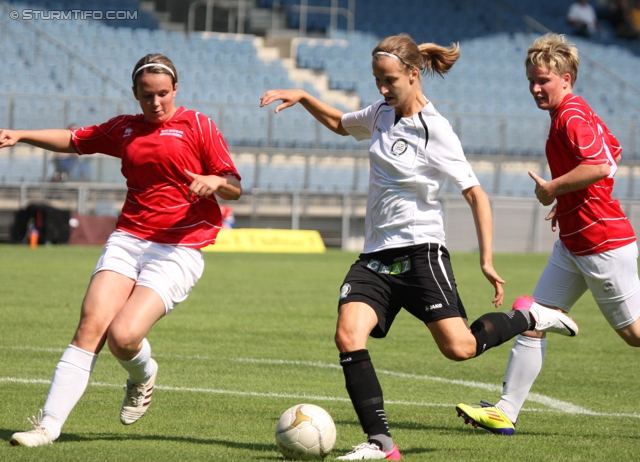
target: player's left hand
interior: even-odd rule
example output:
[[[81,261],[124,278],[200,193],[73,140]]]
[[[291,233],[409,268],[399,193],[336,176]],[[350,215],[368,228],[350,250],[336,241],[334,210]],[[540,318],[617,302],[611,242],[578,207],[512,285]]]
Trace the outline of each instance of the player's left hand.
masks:
[[[202,175],[196,174],[185,169],[184,171],[192,180],[188,190],[187,198],[190,202],[193,196],[204,197],[209,197],[215,192],[223,181],[221,177],[214,175]]]
[[[547,181],[540,177],[533,171],[529,171],[528,173],[530,177],[534,180],[536,184],[535,189],[535,193],[537,198],[542,205],[547,206],[552,204],[556,197],[549,191],[549,184]]]
[[[556,210],[557,204],[554,204],[551,211],[549,213],[545,218],[546,221],[551,221],[551,228],[552,232],[555,232],[557,228],[557,223]]]
[[[494,287],[495,291],[495,295],[492,302],[496,308],[502,305],[504,296],[504,291],[502,285],[505,284],[505,280],[500,277],[495,270],[491,264],[487,264],[482,266],[482,271],[485,276]]]

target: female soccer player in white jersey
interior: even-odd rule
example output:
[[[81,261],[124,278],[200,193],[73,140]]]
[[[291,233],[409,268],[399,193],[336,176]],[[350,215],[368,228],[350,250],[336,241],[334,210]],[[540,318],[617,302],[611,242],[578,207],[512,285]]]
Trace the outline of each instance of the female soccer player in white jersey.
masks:
[[[221,224],[221,212],[215,195],[227,200],[237,200],[242,192],[239,175],[231,159],[225,141],[213,121],[200,113],[173,105],[178,86],[178,74],[170,59],[160,54],[150,54],[139,60],[132,74],[134,96],[139,102],[143,114],[118,116],[105,123],[76,130],[0,130],[0,148],[22,142],[57,152],[89,154],[98,152],[120,158],[128,189],[126,199],[114,233],[109,238],[91,278],[82,306],[79,325],[73,339],[56,367],[43,411],[31,420],[35,429],[13,434],[12,445],[39,446],[51,444],[59,437],[63,424],[85,390],[99,352],[107,341],[110,350],[129,374],[120,419],[123,424],[132,424],[142,417],[149,406],[158,368],[151,356],[151,348],[145,337],[155,323],[185,299],[202,274],[204,262],[200,248],[214,243]]]
[[[580,297],[589,289],[608,323],[628,345],[640,348],[640,284],[637,267],[638,250],[634,231],[618,202],[611,197],[615,174],[622,150],[616,138],[582,98],[571,93],[578,74],[579,57],[577,48],[560,34],[548,34],[535,40],[529,49],[525,64],[530,91],[538,107],[551,113],[551,124],[546,146],[546,154],[552,177],[547,183],[533,172],[528,172],[535,182],[535,195],[544,206],[556,203],[546,219],[551,221],[552,231],[559,225],[559,237],[533,293],[533,298],[521,297],[513,304],[515,309],[543,306],[556,308],[568,313]],[[518,415],[531,388],[541,369],[546,349],[546,339],[544,333],[526,332],[515,340],[506,370],[502,397],[495,406],[483,402],[481,407],[473,407],[463,404],[458,405],[457,410],[467,423],[473,423],[494,433],[513,435]]]
[[[372,52],[373,76],[383,99],[360,111],[345,114],[300,90],[269,90],[261,97],[261,106],[282,100],[275,113],[299,102],[318,120],[335,133],[371,140],[369,189],[366,218],[364,251],[350,269],[340,290],[339,311],[335,338],[348,392],[368,441],[357,446],[339,460],[380,459],[399,460],[401,455],[390,434],[384,409],[382,391],[366,347],[368,337],[385,338],[400,308],[404,308],[426,324],[441,351],[447,358],[458,361],[472,358],[528,329],[547,330],[574,336],[578,328],[569,318],[552,310],[497,312],[486,314],[468,326],[464,307],[458,295],[445,241],[442,208],[437,196],[445,179],[449,178],[458,186],[471,208],[477,232],[481,270],[495,289],[494,304],[499,307],[503,300],[503,280],[492,267],[492,220],[489,202],[462,150],[459,140],[446,119],[442,117],[421,91],[421,73],[445,74],[459,57],[459,46],[446,48],[433,44],[417,45],[407,34],[383,39]]]

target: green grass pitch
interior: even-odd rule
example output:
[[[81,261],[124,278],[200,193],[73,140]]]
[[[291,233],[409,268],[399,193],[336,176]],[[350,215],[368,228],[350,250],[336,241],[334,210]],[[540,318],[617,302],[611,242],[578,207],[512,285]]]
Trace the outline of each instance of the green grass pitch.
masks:
[[[155,326],[148,337],[160,368],[153,402],[146,416],[133,426],[121,426],[118,417],[126,376],[106,347],[96,365],[89,387],[69,418],[57,443],[45,448],[10,447],[11,433],[30,428],[26,418],[42,407],[54,367],[76,328],[83,294],[101,248],[54,246],[32,250],[25,246],[2,245],[0,255],[0,461],[282,461],[274,442],[275,423],[283,411],[294,404],[308,402],[325,407],[337,424],[337,443],[327,461],[346,452],[365,439],[346,393],[333,338],[340,283],[357,254],[332,251],[319,255],[229,254],[206,253],[206,271],[188,299]],[[588,294],[579,301],[571,313],[582,329],[575,339],[550,335],[545,366],[520,417],[515,437],[498,437],[463,424],[453,408],[459,402],[497,401],[512,341],[462,364],[446,360],[437,349],[426,327],[405,312],[400,314],[387,339],[369,341],[369,348],[383,387],[392,434],[407,461],[538,461],[543,460],[586,461],[637,460],[640,446],[640,351],[627,346],[609,327]],[[492,308],[492,288],[480,272],[477,254],[453,254],[452,261],[459,289],[471,320]],[[531,292],[546,261],[545,255],[509,255],[495,255],[495,268],[507,281],[505,311],[517,296]]]

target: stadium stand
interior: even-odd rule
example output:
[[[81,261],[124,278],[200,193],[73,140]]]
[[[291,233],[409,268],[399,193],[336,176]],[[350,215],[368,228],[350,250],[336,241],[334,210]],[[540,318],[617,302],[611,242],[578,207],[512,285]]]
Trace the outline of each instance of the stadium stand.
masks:
[[[231,147],[305,150],[360,151],[364,146],[349,137],[339,137],[318,126],[301,108],[293,108],[286,118],[258,108],[258,98],[267,88],[301,86],[316,96],[321,95],[314,85],[294,80],[283,59],[263,59],[261,41],[249,34],[197,33],[160,29],[158,20],[137,0],[104,0],[92,3],[92,11],[137,11],[137,20],[102,21],[77,19],[13,21],[8,19],[9,10],[41,9],[48,12],[88,8],[79,0],[31,0],[7,3],[10,7],[0,8],[0,40],[6,65],[0,90],[0,125],[18,128],[64,127],[72,122],[86,125],[103,121],[121,112],[139,112],[129,88],[130,73],[135,61],[150,51],[168,54],[180,72],[179,103],[209,115],[218,124]],[[445,79],[425,76],[425,93],[451,122],[470,156],[506,156],[515,160],[541,156],[549,118],[535,107],[527,90],[523,62],[532,34],[526,31],[525,16],[557,32],[569,32],[564,16],[571,0],[521,0],[517,2],[490,1],[451,0],[447,2],[398,0],[391,2],[375,1],[375,8],[357,3],[353,32],[346,32],[346,17],[338,15],[336,31],[328,14],[312,13],[306,18],[307,36],[292,39],[292,57],[296,66],[327,77],[330,89],[357,96],[362,107],[380,98],[370,74],[370,52],[382,36],[407,31],[417,42],[461,43],[462,56]],[[639,46],[609,36],[597,41],[574,37],[584,59],[575,92],[582,93],[622,140],[627,158],[640,158],[640,92],[637,87],[640,64]],[[305,179],[298,179],[301,167],[270,157],[261,164],[246,164],[250,186],[283,189],[366,190],[366,169],[357,162],[332,166],[322,162],[308,162]],[[10,176],[0,163],[0,181],[18,178],[28,181],[41,181],[43,168],[36,163],[29,170],[12,163]],[[300,0],[278,0],[291,28],[301,27]],[[523,175],[504,173],[495,192],[519,195]],[[101,181],[121,182],[118,169],[105,169]],[[255,8],[273,9],[274,0],[256,0]],[[307,0],[308,6],[331,7],[331,0]],[[348,8],[347,0],[338,0],[338,7]],[[494,184],[492,174],[487,172],[487,182]]]

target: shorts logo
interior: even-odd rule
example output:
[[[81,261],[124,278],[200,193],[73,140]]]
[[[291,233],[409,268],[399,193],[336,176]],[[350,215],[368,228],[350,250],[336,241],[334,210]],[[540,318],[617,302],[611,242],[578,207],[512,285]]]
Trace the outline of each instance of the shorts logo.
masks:
[[[400,140],[395,141],[391,148],[392,154],[398,156],[402,154],[406,151],[408,146],[408,142],[407,141],[403,139],[398,139]]]
[[[132,132],[133,131],[131,127],[127,127],[124,132],[123,137],[123,138],[126,137],[130,136]]]
[[[349,283],[345,283],[341,288],[340,293],[340,299],[344,299],[350,293],[351,289],[351,287]]]
[[[442,303],[436,303],[438,304],[433,304],[427,307],[426,310],[428,311],[436,309],[439,309],[443,307]]]
[[[390,265],[386,265],[381,262],[377,260],[370,260],[367,265],[368,268],[375,272],[382,274],[397,275],[402,274],[408,272],[411,268],[411,262],[409,258],[405,257],[404,256],[405,260],[396,261]]]
[[[612,282],[610,281],[606,281],[603,285],[603,290],[606,292],[611,292],[615,290],[615,288]]]

